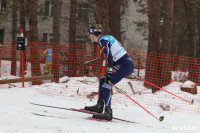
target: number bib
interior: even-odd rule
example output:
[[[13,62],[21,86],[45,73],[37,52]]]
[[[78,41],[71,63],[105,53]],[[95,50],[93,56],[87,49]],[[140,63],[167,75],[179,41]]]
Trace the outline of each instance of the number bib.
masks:
[[[106,36],[102,36],[99,41],[104,40],[109,41],[110,45],[111,45],[110,50],[113,57],[113,61],[115,61],[115,62],[119,59],[128,52],[126,52],[126,51],[120,43],[121,42],[119,42],[113,37],[109,35],[104,35]]]

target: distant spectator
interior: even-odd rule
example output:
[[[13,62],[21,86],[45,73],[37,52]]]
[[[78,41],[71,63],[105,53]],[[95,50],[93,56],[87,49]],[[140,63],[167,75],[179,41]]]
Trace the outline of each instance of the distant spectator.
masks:
[[[44,73],[45,75],[52,74],[52,49],[51,48],[47,48],[43,53],[43,58],[45,58],[45,72]]]

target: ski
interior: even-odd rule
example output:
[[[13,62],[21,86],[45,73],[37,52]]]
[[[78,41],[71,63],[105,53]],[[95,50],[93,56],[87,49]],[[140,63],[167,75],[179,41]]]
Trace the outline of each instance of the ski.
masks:
[[[52,115],[39,113],[31,112],[31,114],[43,117],[48,117],[62,119],[67,119],[67,117],[56,116]],[[89,120],[101,122],[115,122],[117,121],[112,121],[102,120],[90,117],[88,117],[83,119],[88,120]]]
[[[33,103],[34,102],[29,102],[29,103],[34,105],[46,107],[60,109],[72,111],[84,113],[91,114],[96,114],[98,113],[88,111],[83,109],[68,108],[53,106],[48,105]],[[139,124],[141,124],[133,121],[131,121],[127,120],[114,117],[112,118],[119,121],[130,123]]]
[[[53,106],[41,104],[33,103],[34,102],[29,102],[29,103],[34,105],[46,107],[60,109],[72,111],[84,113],[89,114],[96,114],[98,113],[88,111],[83,109],[68,108]],[[115,120],[117,120],[123,122],[135,124],[139,124],[139,125],[152,128],[156,128],[156,127],[140,123],[132,121],[122,119],[114,117],[112,118]],[[67,119],[67,117],[55,116],[46,114],[34,113],[33,112],[31,113],[38,116],[49,117],[54,118]],[[116,121],[112,121],[114,120],[110,121],[103,120],[92,118],[93,117],[84,118],[87,120],[92,120],[102,122],[118,122]],[[158,128],[158,129],[162,129],[165,127],[160,127],[162,128]]]
[[[56,118],[63,119],[67,119],[67,117],[56,116],[44,114],[31,112],[33,114],[38,116],[47,117]]]
[[[89,120],[101,122],[117,122],[112,120],[112,121],[103,120],[90,117],[84,119]]]

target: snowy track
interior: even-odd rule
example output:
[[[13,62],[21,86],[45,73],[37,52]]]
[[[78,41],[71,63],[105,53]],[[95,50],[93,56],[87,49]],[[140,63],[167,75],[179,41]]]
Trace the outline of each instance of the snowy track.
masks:
[[[138,106],[125,106],[121,104],[113,103],[113,115],[127,120],[135,121],[139,123],[143,123],[144,125],[148,125],[151,127],[147,127],[142,125],[129,123],[117,122],[101,122],[86,120],[86,118],[92,116],[89,114],[85,114],[71,111],[61,110],[36,106],[29,104],[28,101],[31,101],[39,103],[44,104],[56,105],[61,107],[82,108],[86,105],[91,105],[96,103],[96,100],[91,101],[87,99],[76,97],[66,97],[47,95],[42,94],[38,92],[31,88],[10,88],[0,89],[0,103],[1,107],[0,112],[0,125],[1,133],[66,133],[112,133],[122,133],[120,132],[129,133],[133,132],[138,133],[142,133],[146,132],[151,133],[164,133],[191,132],[200,133],[200,121],[199,117],[200,115],[196,114],[194,115],[175,112],[163,112],[160,114],[153,110],[151,111],[158,116],[165,115],[165,120],[160,123],[153,118]],[[67,119],[49,117],[44,117],[33,115],[32,112],[39,113],[47,114],[59,117],[63,117]]]

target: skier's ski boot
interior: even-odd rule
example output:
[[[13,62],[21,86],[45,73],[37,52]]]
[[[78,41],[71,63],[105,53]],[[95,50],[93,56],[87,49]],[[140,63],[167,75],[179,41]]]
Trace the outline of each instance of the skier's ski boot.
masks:
[[[104,120],[111,121],[112,119],[112,110],[110,106],[106,106],[105,108],[105,112],[102,114],[96,114],[91,117],[94,118]]]
[[[85,106],[85,108],[84,109],[92,112],[101,113],[103,112],[104,105],[104,101],[102,100],[98,100],[96,105],[92,106]]]

